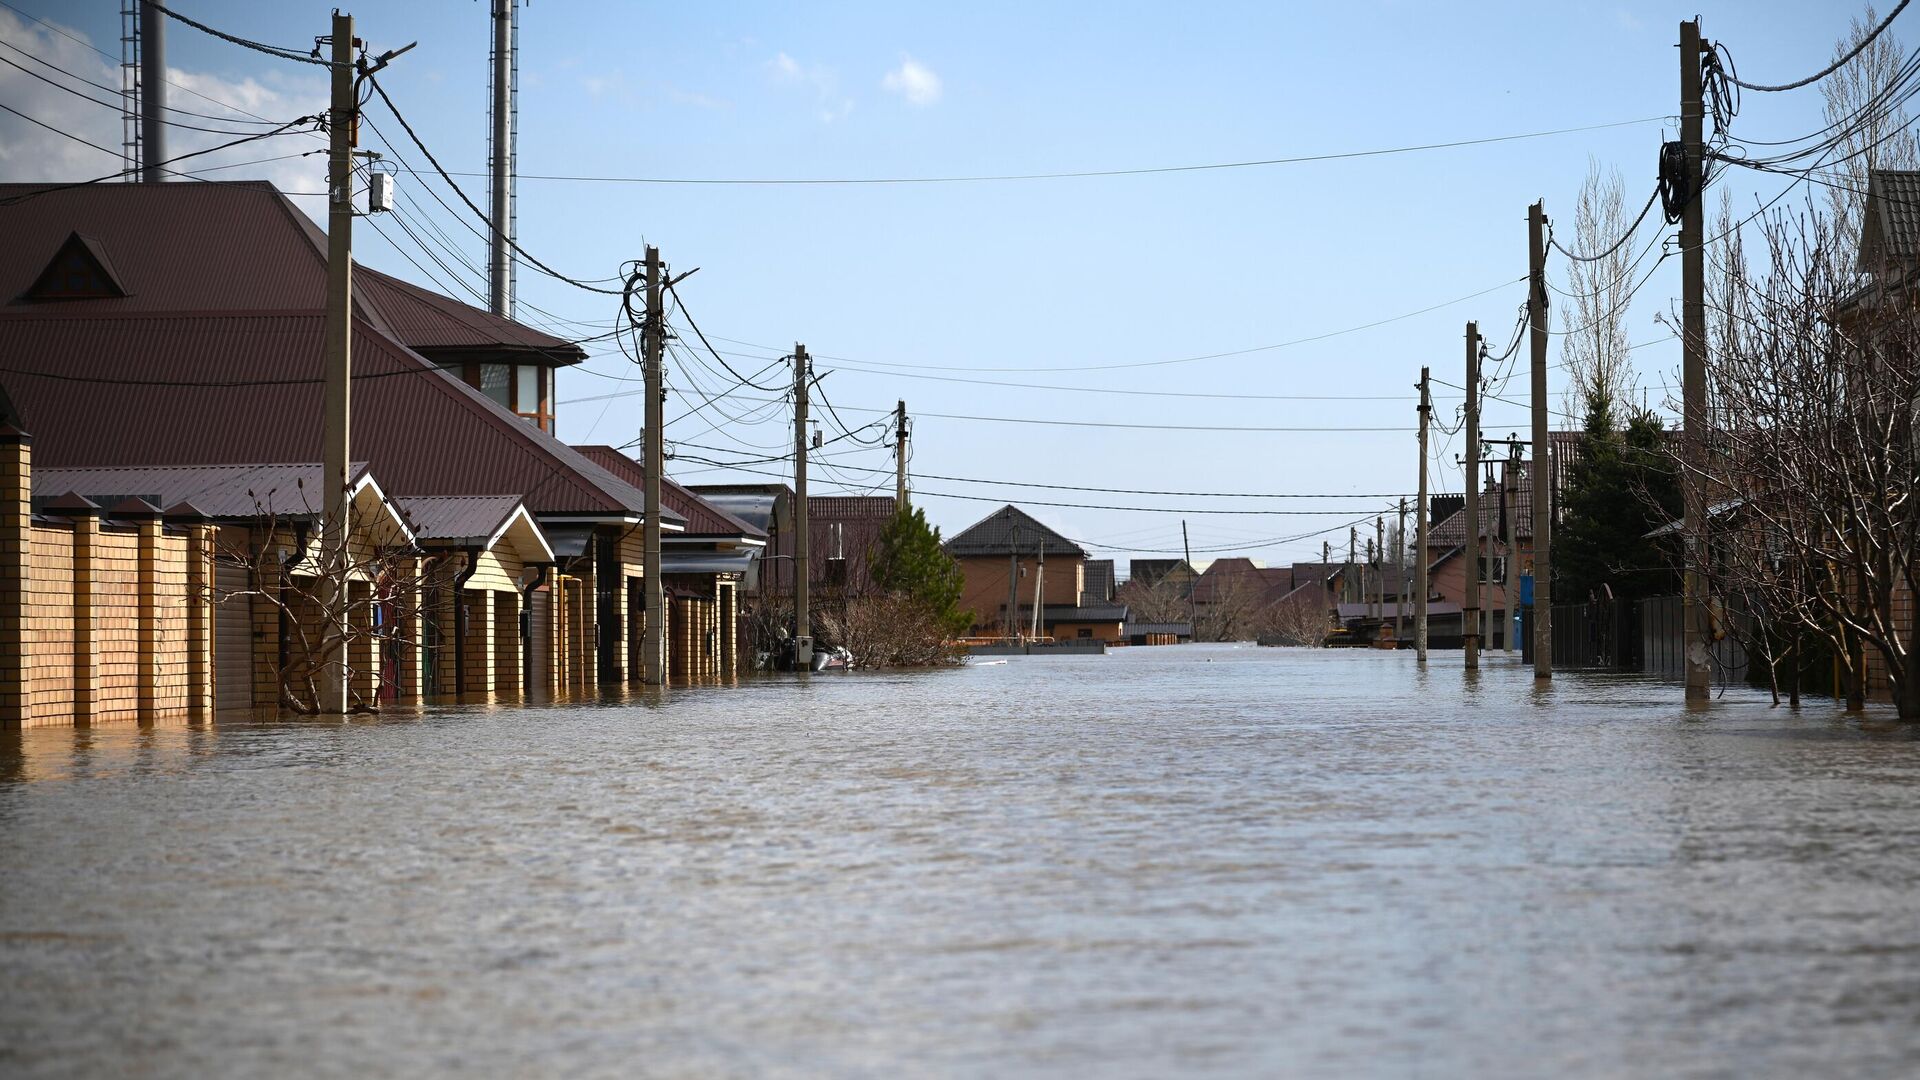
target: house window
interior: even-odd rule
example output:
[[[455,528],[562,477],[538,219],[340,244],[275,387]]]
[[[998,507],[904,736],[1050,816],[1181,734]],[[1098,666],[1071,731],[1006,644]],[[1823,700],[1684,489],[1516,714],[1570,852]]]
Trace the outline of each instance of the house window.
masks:
[[[512,409],[513,405],[511,398],[511,365],[487,363],[480,364],[480,390],[488,397],[505,408]]]
[[[1090,627],[1079,627],[1076,636],[1082,639],[1089,639],[1094,635]]]
[[[843,540],[843,522],[829,522],[828,527],[828,538],[829,552],[828,559],[844,559]]]

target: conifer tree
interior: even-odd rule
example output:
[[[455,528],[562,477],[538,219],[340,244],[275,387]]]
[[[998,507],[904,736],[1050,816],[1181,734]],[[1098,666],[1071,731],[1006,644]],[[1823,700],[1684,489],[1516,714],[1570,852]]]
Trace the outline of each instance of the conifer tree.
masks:
[[[964,576],[957,562],[944,550],[939,531],[928,524],[923,510],[902,506],[884,527],[872,558],[874,581],[890,593],[906,596],[921,604],[950,635],[963,634],[972,623],[972,614],[957,607],[964,588]]]

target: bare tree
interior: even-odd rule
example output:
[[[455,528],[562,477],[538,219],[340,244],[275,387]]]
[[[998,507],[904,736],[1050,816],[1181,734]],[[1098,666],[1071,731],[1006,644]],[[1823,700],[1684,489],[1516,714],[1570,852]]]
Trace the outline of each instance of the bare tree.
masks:
[[[1285,597],[1267,606],[1260,612],[1256,621],[1256,636],[1261,643],[1314,648],[1321,647],[1335,626],[1325,589],[1315,586],[1299,588]]]
[[[350,543],[333,552],[319,540],[325,533],[324,515],[280,515],[268,509],[275,501],[272,491],[254,496],[260,519],[251,529],[225,528],[211,556],[215,564],[245,568],[248,584],[244,589],[221,589],[210,584],[208,600],[215,604],[262,602],[275,613],[282,630],[282,656],[276,660],[279,705],[298,714],[317,714],[323,706],[321,682],[330,670],[345,669],[348,712],[370,713],[379,711],[382,663],[407,650],[417,657],[419,641],[406,628],[420,625],[426,598],[436,591],[422,567],[433,567],[412,544],[391,544],[398,530],[365,527],[351,500],[348,504]],[[349,583],[343,593],[326,586],[331,579]],[[210,573],[207,580],[217,582],[221,575]]]
[[[1707,535],[1689,538],[1711,548],[1717,598],[1760,622],[1761,656],[1774,668],[1793,656],[1802,640],[1821,640],[1838,657],[1856,700],[1864,690],[1870,655],[1877,659],[1901,718],[1920,718],[1920,657],[1909,607],[1920,584],[1920,461],[1916,461],[1916,406],[1920,406],[1920,330],[1911,289],[1865,287],[1830,219],[1810,206],[1795,214],[1777,213],[1764,221],[1764,265],[1751,271],[1740,261],[1728,262],[1729,283],[1713,295],[1726,329],[1709,360],[1717,410],[1705,480],[1716,506]]]
[[[1614,416],[1628,416],[1636,383],[1625,325],[1632,288],[1636,245],[1624,236],[1634,223],[1625,202],[1625,181],[1616,167],[1604,170],[1592,157],[1574,209],[1574,230],[1577,253],[1596,258],[1568,260],[1568,291],[1571,295],[1561,312],[1563,329],[1562,360],[1568,372],[1565,412],[1580,417],[1601,400],[1614,405]]]
[[[1891,32],[1883,33],[1821,84],[1826,119],[1838,140],[1832,156],[1841,175],[1827,188],[1834,240],[1842,250],[1852,251],[1857,242],[1870,170],[1912,168],[1920,158],[1920,149],[1903,105],[1881,99],[1896,84],[1907,59],[1903,48]],[[1871,4],[1852,21],[1849,35],[1835,44],[1836,57],[1856,48],[1882,19]]]
[[[1187,623],[1193,613],[1190,597],[1191,580],[1183,582],[1168,574],[1150,584],[1133,580],[1122,583],[1115,591],[1115,600],[1128,606],[1130,617],[1135,621],[1161,623]]]

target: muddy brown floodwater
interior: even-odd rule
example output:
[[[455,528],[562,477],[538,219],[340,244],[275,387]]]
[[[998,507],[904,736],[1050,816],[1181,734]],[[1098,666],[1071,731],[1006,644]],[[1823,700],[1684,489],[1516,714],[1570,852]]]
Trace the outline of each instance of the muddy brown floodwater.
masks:
[[[1564,674],[1545,691],[1500,657],[1472,684],[1453,653],[1418,671],[1409,655],[1186,646],[911,674],[767,679],[626,703],[449,709],[379,720],[9,732],[0,740],[0,1075],[19,1076],[753,1075],[1910,1076],[1920,1073],[1920,742],[1886,716],[1849,719],[1822,703],[1795,715],[1742,691],[1690,716],[1672,687],[1625,677]]]

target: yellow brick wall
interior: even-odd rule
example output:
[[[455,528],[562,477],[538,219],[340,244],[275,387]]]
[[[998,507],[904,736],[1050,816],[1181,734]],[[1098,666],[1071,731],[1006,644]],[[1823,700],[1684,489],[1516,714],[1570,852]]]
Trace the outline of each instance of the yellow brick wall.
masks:
[[[32,679],[27,725],[70,723],[74,704],[73,535],[71,527],[35,526],[31,530],[31,550],[27,560],[27,604],[24,658]]]
[[[153,673],[151,681],[144,689],[150,693],[154,715],[177,716],[188,711],[189,641],[187,630],[188,576],[187,556],[188,540],[184,535],[159,536],[154,556],[152,605],[153,631]]]
[[[138,720],[139,684],[139,602],[138,537],[133,530],[116,527],[101,529],[94,562],[95,628],[99,669],[100,697],[96,710],[96,721],[107,723]]]

